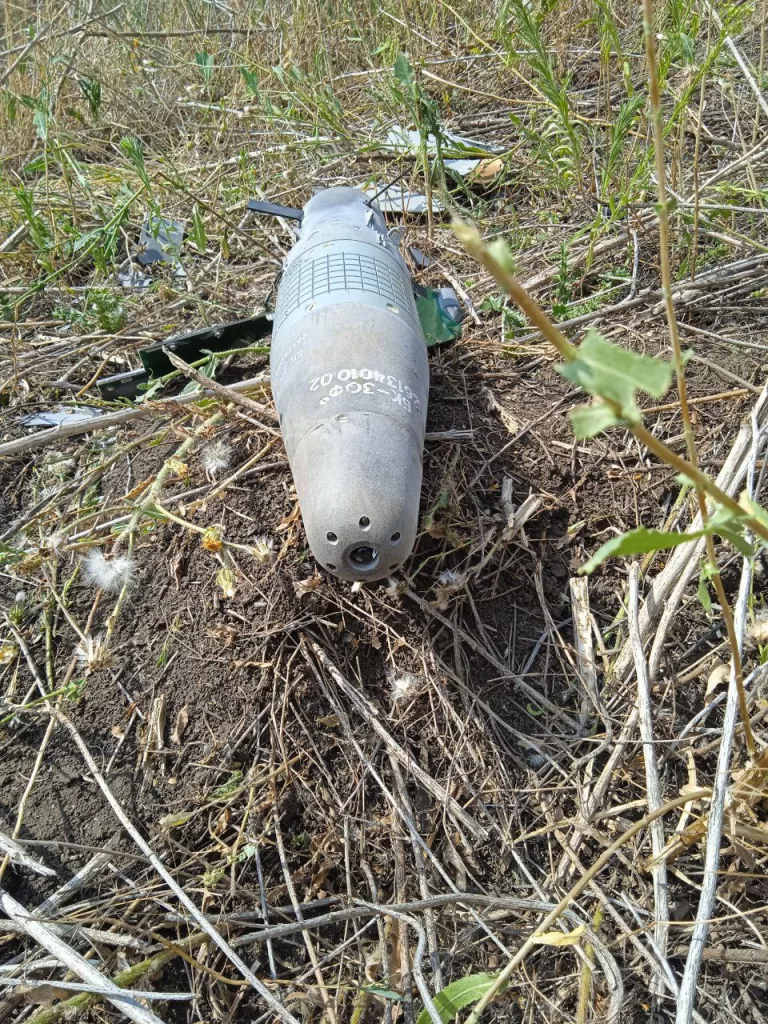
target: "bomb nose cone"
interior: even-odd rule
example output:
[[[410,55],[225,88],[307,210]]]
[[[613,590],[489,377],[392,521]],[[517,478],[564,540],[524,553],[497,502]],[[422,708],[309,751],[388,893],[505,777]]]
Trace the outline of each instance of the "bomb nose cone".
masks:
[[[305,528],[311,550],[319,563],[339,578],[350,581],[376,581],[390,575],[399,568],[411,552],[417,533],[419,498],[422,472],[419,439],[402,430],[402,426],[388,417],[359,413],[328,422],[309,432],[299,443],[292,460],[293,473]]]
[[[387,234],[383,216],[360,191],[340,187],[316,195],[306,207],[300,240],[291,252],[278,291],[271,355],[272,389],[310,548],[319,564],[345,581],[379,581],[400,567],[413,548],[417,531],[429,374],[426,348],[407,268]]]
[[[379,560],[379,556],[378,549],[369,545],[359,545],[351,550],[348,555],[348,560],[351,566],[359,572],[370,572],[377,568]]]

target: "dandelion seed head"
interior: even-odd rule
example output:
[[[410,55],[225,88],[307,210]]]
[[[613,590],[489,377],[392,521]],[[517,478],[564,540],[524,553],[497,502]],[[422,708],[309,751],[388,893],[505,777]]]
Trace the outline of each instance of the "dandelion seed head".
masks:
[[[201,449],[201,461],[204,469],[210,477],[215,478],[230,465],[232,453],[230,446],[226,444],[223,440],[217,440]]]
[[[754,621],[748,629],[748,633],[753,640],[759,643],[765,643],[768,638],[768,614],[764,610],[757,614]]]
[[[441,572],[437,581],[438,585],[444,587],[458,588],[462,586],[465,580],[465,576],[454,570],[448,569]]]
[[[384,590],[384,591],[388,598],[395,599],[399,599],[403,593],[407,590],[407,581],[402,579],[398,579],[394,577],[388,577]]]
[[[41,539],[39,547],[41,552],[48,553],[55,555],[60,555],[63,551],[66,541],[66,535],[61,531],[57,531]]]
[[[134,580],[135,568],[133,560],[127,556],[119,556],[107,558],[101,548],[92,548],[84,558],[84,568],[86,577],[92,585],[109,593],[119,593],[126,586],[130,586]]]
[[[437,584],[435,590],[435,606],[440,610],[446,610],[449,605],[449,598],[463,587],[466,581],[466,575],[452,570],[444,570],[438,577]]]
[[[418,688],[421,682],[420,678],[414,674],[409,672],[399,673],[391,672],[389,680],[392,700],[396,703],[412,695]]]

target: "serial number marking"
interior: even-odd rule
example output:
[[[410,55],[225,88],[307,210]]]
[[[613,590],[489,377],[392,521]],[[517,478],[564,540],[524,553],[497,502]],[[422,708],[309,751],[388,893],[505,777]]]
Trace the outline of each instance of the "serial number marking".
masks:
[[[370,368],[344,368],[334,373],[327,373],[309,380],[309,392],[324,392],[319,400],[319,405],[325,405],[342,394],[383,395],[402,407],[408,413],[421,410],[421,402],[413,389],[398,378]]]

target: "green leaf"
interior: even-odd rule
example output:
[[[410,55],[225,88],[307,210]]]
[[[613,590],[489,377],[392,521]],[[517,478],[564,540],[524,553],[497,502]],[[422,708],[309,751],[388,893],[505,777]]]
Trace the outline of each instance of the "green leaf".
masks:
[[[190,235],[199,253],[204,253],[207,245],[207,237],[202,219],[200,213],[198,205],[194,204],[192,211]]]
[[[259,79],[257,75],[244,67],[240,67],[240,72],[245,82],[248,93],[253,96],[258,96],[259,92]]]
[[[41,140],[46,141],[48,136],[48,115],[45,110],[39,108],[35,110],[33,117],[33,122],[38,136]]]
[[[404,1001],[404,997],[400,994],[391,990],[375,985],[363,986],[362,990],[375,996],[395,1002],[400,1002]]]
[[[214,56],[206,51],[195,52],[195,60],[198,66],[201,70],[204,81],[207,85],[211,81],[214,65]]]
[[[612,538],[602,545],[579,571],[582,575],[590,573],[607,558],[667,550],[700,538],[712,530],[702,530],[691,532],[669,532],[641,527]]]
[[[126,156],[134,167],[144,185],[149,189],[150,185],[148,176],[146,170],[144,158],[144,147],[140,140],[136,137],[126,136],[120,140],[119,146],[124,155]]]
[[[478,1001],[495,984],[497,976],[492,974],[484,973],[478,973],[470,975],[451,983],[433,996],[433,1001],[443,1023],[445,1024],[454,1019],[461,1009]],[[431,1019],[428,1011],[424,1008],[419,1015],[417,1024],[431,1024]]]
[[[393,71],[395,78],[403,84],[411,88],[414,83],[413,71],[410,63],[407,58],[403,53],[399,53],[395,61]]]
[[[728,509],[720,507],[711,517],[708,523],[708,532],[719,535],[730,543],[745,557],[749,557],[754,553],[754,549],[745,536],[745,529],[746,525],[742,516]],[[766,517],[766,513],[761,510],[762,515]]]
[[[572,409],[568,413],[576,439],[592,438],[609,427],[620,425],[624,422],[621,418],[617,416],[611,407],[601,402],[596,402],[591,404],[578,406]]]
[[[702,575],[699,580],[697,591],[697,598],[707,614],[711,614],[712,603],[707,584]]]
[[[562,376],[581,387],[590,394],[616,402],[620,407],[623,416],[631,422],[641,422],[641,413],[635,402],[635,392],[639,389],[656,398],[661,398],[669,388],[672,379],[673,367],[671,363],[657,358],[643,355],[624,349],[609,342],[594,330],[590,330],[578,350],[575,360],[557,367]]]
[[[752,518],[758,521],[764,526],[768,527],[768,513],[758,504],[751,499],[745,491],[740,495],[740,504]]]
[[[239,770],[234,770],[231,774],[229,779],[213,791],[214,798],[219,799],[224,799],[229,797],[236,793],[243,779],[243,773]]]
[[[102,100],[102,94],[101,85],[98,81],[84,77],[77,80],[81,90],[88,102],[91,113],[95,120],[98,118]]]
[[[641,527],[612,538],[601,546],[579,571],[582,575],[590,573],[607,558],[621,556],[668,550],[708,535],[719,535],[746,557],[753,553],[753,547],[746,538],[743,518],[728,509],[719,508],[709,520],[705,529],[688,532],[669,532]]]
[[[73,244],[73,252],[77,253],[83,249],[91,245],[102,235],[102,228],[97,228],[76,238]]]
[[[707,614],[711,614],[712,602],[709,590],[708,581],[715,577],[718,572],[718,567],[706,559],[701,562],[699,580],[697,591],[697,598]]]
[[[167,381],[162,378],[151,380],[146,384],[138,384],[138,390],[144,393],[137,396],[136,403],[143,401],[152,399],[156,394],[164,388]]]

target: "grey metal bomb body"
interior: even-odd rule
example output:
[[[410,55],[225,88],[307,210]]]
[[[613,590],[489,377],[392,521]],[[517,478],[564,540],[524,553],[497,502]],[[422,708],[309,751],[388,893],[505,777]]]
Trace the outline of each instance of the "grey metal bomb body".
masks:
[[[427,352],[417,313],[408,271],[396,246],[390,241],[382,214],[361,191],[341,186],[316,194],[305,207],[300,239],[289,254],[277,297],[271,353],[272,389],[310,547],[319,564],[345,580],[377,580],[396,570],[412,550],[417,531],[428,386]]]

